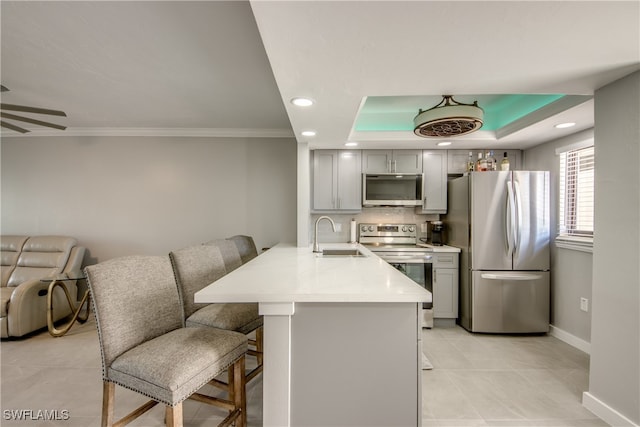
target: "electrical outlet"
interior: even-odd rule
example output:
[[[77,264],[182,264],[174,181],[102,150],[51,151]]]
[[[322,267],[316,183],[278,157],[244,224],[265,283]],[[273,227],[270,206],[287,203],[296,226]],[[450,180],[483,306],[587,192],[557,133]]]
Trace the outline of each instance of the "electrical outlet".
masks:
[[[586,298],[581,297],[580,300],[580,309],[583,311],[588,312],[589,310],[589,300]]]

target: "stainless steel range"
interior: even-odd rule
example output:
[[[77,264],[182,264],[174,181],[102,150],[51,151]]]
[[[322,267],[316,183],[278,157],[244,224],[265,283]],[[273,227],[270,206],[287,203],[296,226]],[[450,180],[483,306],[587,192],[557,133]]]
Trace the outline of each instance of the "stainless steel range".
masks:
[[[433,293],[433,249],[419,246],[416,224],[380,224],[362,223],[358,225],[359,235],[359,243],[363,245],[420,285]],[[424,303],[422,327],[433,327],[433,314],[432,303]]]

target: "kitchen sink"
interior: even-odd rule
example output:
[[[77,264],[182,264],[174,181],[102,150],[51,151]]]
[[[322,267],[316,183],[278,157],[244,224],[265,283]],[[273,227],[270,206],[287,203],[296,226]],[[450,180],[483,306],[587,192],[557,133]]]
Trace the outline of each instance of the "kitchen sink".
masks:
[[[367,256],[357,249],[324,249],[321,253],[323,257],[328,256],[343,256],[362,257]]]

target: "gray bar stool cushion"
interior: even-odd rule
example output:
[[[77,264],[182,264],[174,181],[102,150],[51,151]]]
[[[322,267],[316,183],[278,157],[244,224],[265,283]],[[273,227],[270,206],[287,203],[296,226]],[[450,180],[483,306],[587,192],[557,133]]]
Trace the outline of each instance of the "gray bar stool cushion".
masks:
[[[210,328],[180,328],[146,342],[120,355],[108,369],[107,375],[111,381],[126,387],[132,387],[137,391],[168,405],[173,405],[186,399],[219,373],[224,371],[247,351],[247,337],[241,334]],[[179,365],[181,369],[174,369]]]
[[[235,331],[246,334],[263,325],[263,317],[259,316],[258,303],[214,303],[197,311],[186,320],[186,326],[206,326]]]

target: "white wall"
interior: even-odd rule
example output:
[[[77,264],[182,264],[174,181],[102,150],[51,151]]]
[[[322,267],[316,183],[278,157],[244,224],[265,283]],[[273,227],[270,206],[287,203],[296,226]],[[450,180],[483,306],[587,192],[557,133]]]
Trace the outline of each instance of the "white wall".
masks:
[[[640,167],[640,70],[596,91],[595,96],[595,234],[593,276],[593,302],[589,391],[584,398],[585,406],[613,425],[640,425]]]
[[[165,254],[174,249],[236,234],[248,234],[253,236],[259,249],[281,241],[296,242],[296,144],[294,139],[127,137],[60,137],[6,137],[1,140],[1,234],[61,234],[74,236],[91,252],[84,262],[94,263],[118,256],[133,254]]]
[[[563,338],[569,338],[573,344],[584,343],[580,348],[586,351],[591,338],[591,312],[580,311],[580,297],[588,298],[592,302],[592,254],[568,249],[559,248],[555,246],[555,238],[557,231],[559,175],[559,157],[556,153],[556,148],[567,146],[573,143],[593,138],[593,129],[584,131],[531,148],[524,152],[524,168],[528,170],[550,170],[551,189],[550,193],[551,205],[551,303],[551,323],[554,327],[553,332],[561,334]]]

